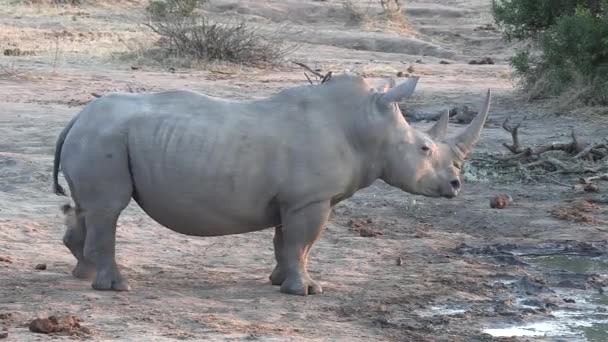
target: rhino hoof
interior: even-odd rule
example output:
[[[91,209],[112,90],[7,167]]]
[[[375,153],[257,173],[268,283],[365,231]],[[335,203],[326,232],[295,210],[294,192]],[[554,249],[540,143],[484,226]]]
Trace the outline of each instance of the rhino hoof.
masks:
[[[278,266],[277,266],[269,277],[270,280],[272,285],[282,285],[282,284],[285,280],[285,274],[280,270]]]
[[[72,271],[72,275],[77,278],[80,279],[92,279],[95,275],[95,266],[89,263],[85,262],[78,261],[77,265],[75,267]]]
[[[96,290],[107,291],[105,290],[122,291],[130,291],[130,287],[127,281],[123,280],[117,281],[112,281],[100,282],[96,280],[92,284],[92,288]]]
[[[110,273],[103,274],[98,272],[92,284],[92,288],[96,290],[103,290],[126,291],[130,291],[130,287],[126,279],[123,278],[117,270]]]
[[[307,296],[305,295],[320,294],[323,292],[322,287],[316,282],[309,278],[305,280],[301,279],[286,279],[281,285],[280,291],[283,293],[289,294]]]

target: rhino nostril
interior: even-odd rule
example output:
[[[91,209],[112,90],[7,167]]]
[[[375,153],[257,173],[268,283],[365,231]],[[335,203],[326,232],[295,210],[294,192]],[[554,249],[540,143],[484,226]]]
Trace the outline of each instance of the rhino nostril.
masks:
[[[459,189],[461,185],[460,181],[456,179],[457,180],[453,180],[450,182],[450,186],[451,185],[453,189],[457,190]]]

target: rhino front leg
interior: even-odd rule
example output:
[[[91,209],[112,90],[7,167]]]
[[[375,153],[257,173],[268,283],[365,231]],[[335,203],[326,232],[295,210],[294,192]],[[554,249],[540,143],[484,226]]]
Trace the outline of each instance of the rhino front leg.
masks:
[[[284,278],[281,284],[280,292],[299,295],[304,295],[322,293],[322,287],[309,276],[307,269],[308,255],[313,244],[318,239],[329,216],[330,212],[330,203],[327,201],[310,204],[306,207],[295,209],[288,209],[283,212],[281,232],[282,242],[281,249],[282,253],[278,254],[278,264],[280,272]]]

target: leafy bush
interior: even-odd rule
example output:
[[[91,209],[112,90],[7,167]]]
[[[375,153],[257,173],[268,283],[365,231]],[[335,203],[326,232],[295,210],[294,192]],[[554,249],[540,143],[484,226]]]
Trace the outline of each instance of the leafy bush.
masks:
[[[528,46],[516,53],[511,62],[516,74],[522,79],[524,88],[529,92],[532,98],[562,95],[568,96],[570,100],[580,100],[587,104],[608,104],[608,0],[507,0],[494,2],[493,11],[496,22],[502,27],[505,38],[528,42]]]
[[[147,8],[151,20],[148,27],[161,36],[158,44],[165,53],[161,58],[171,57],[186,58],[198,61],[225,61],[238,64],[252,65],[273,64],[277,62],[289,52],[296,48],[296,44],[287,43],[287,31],[278,30],[272,33],[264,33],[249,25],[244,22],[228,23],[220,23],[211,21],[200,11],[208,0],[152,0]]]

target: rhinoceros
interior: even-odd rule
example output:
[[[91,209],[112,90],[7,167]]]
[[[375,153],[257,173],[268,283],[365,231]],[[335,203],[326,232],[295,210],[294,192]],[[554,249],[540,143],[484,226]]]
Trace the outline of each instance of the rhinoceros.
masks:
[[[119,271],[115,258],[115,239],[117,219],[132,198],[153,219],[161,225],[179,233],[192,236],[218,236],[244,233],[274,228],[274,251],[277,264],[269,278],[283,293],[301,295],[322,293],[322,288],[306,271],[311,248],[322,232],[333,206],[379,179],[408,193],[432,197],[454,198],[461,190],[460,171],[467,155],[478,140],[489,110],[491,94],[489,88],[480,113],[460,134],[446,139],[448,112],[428,131],[417,131],[406,122],[397,104],[413,94],[419,78],[411,77],[397,85],[390,81],[384,89],[378,89],[362,76],[345,73],[335,76],[323,84],[299,86],[283,90],[266,98],[242,101],[222,99],[186,90],[167,91],[145,94],[112,93],[92,101],[66,125],[57,139],[53,172],[53,189],[57,195],[67,195],[57,179],[60,166],[75,206],[65,205],[62,210],[69,216],[63,242],[78,261],[72,273],[75,277],[91,279],[93,289],[127,291],[131,288]]]

